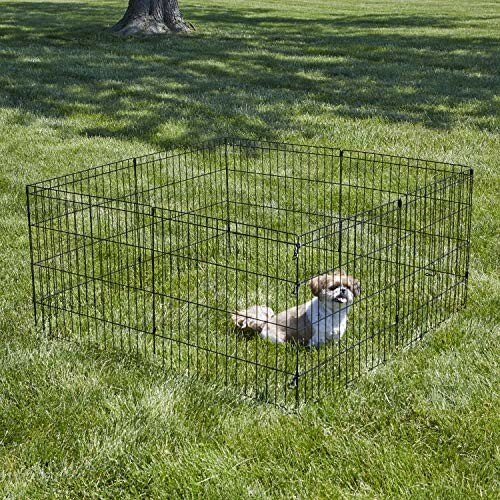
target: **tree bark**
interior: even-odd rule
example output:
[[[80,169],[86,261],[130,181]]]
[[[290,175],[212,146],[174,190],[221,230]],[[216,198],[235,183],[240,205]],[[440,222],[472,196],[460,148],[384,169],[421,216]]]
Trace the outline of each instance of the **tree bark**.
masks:
[[[153,35],[164,34],[172,32],[190,32],[193,28],[185,22],[179,9],[178,0],[129,0],[128,7],[122,19],[111,28],[112,31],[125,36],[140,35]]]

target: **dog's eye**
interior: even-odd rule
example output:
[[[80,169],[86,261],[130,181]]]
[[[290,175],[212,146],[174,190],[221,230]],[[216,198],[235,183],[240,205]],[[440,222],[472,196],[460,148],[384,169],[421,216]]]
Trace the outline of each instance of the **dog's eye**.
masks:
[[[332,291],[336,289],[338,287],[334,285],[330,286],[327,288]]]

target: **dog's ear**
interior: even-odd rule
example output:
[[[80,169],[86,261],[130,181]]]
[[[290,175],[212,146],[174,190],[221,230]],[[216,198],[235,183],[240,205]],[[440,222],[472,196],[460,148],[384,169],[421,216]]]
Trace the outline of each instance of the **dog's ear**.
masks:
[[[354,296],[354,297],[358,297],[360,295],[361,289],[360,281],[354,277],[350,276],[349,279],[349,286]]]
[[[314,295],[317,296],[320,294],[321,290],[325,288],[326,282],[328,278],[329,277],[325,274],[321,275],[319,275],[309,280],[308,283]]]
[[[347,274],[344,270],[340,268],[336,268],[333,273],[334,276],[338,276],[342,277],[347,276]]]

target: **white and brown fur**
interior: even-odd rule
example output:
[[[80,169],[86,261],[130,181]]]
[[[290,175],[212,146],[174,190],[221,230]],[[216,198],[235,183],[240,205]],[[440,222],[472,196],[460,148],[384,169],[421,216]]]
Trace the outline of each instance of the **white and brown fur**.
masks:
[[[310,301],[282,312],[276,315],[271,309],[265,306],[253,306],[247,309],[239,311],[232,315],[233,322],[242,330],[258,332],[261,337],[276,343],[294,342],[311,347],[318,347],[325,342],[332,340],[339,340],[345,332],[347,327],[347,316],[351,305],[360,292],[360,282],[340,269],[331,273],[323,274],[315,277],[307,282],[310,287],[314,296]]]

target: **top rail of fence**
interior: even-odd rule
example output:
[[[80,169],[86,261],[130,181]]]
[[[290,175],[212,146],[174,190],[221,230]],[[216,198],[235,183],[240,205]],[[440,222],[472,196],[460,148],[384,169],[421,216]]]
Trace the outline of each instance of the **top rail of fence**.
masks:
[[[436,171],[450,172],[470,170],[469,166],[427,159],[394,155],[379,152],[343,149],[335,147],[320,146],[264,140],[224,137],[207,140],[199,144],[187,145],[183,144],[161,151],[120,160],[92,167],[29,184],[28,187],[34,189],[38,187],[49,188],[60,188],[87,179],[116,172],[133,167],[134,159],[137,166],[147,163],[171,158],[189,153],[193,153],[224,146],[234,147],[249,147],[266,150],[339,157],[343,153],[344,157],[364,161],[373,161],[382,165],[397,164],[402,161],[408,162],[405,166],[412,168],[432,169]],[[441,165],[441,170],[435,170]]]

